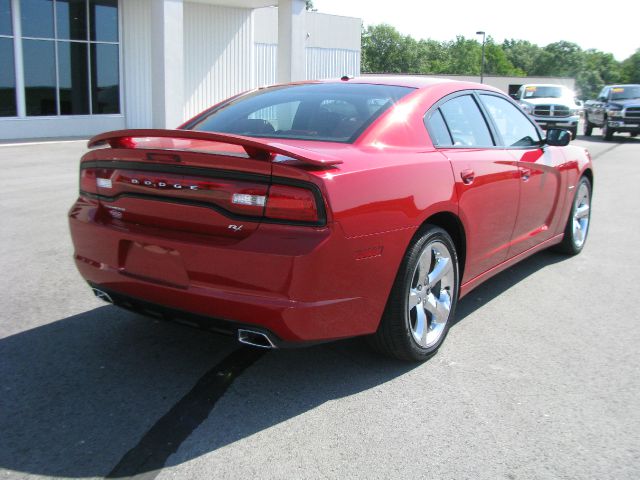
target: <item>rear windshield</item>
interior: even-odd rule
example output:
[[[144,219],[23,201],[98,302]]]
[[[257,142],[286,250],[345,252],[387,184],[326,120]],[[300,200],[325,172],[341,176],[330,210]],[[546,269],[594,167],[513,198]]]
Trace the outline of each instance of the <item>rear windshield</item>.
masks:
[[[378,117],[391,106],[414,89],[407,87],[365,84],[319,84],[271,87],[244,96],[225,104],[185,128],[193,130],[237,134],[255,137],[263,137],[341,142],[349,143],[355,141],[362,132]]]

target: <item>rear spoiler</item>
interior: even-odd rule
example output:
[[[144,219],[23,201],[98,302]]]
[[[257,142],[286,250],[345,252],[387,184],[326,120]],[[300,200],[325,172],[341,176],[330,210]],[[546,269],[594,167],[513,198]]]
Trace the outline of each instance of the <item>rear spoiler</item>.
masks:
[[[147,138],[164,138],[206,141],[242,146],[250,158],[272,161],[277,154],[292,158],[306,164],[317,166],[329,166],[343,163],[342,160],[333,156],[299,147],[283,144],[269,140],[224,133],[195,131],[191,130],[147,129],[128,129],[106,132],[93,137],[88,141],[88,148],[92,148],[107,145],[123,145],[127,142],[118,142],[124,139]]]

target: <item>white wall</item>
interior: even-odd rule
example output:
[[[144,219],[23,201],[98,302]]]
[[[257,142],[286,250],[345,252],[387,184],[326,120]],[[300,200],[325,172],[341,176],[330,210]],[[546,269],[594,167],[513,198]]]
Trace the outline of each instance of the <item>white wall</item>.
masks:
[[[307,47],[306,52],[306,79],[315,79],[338,78],[344,75],[355,76],[360,75],[360,66],[361,56],[360,51],[332,48],[327,48]]]
[[[184,3],[184,47],[185,91],[184,120],[190,118],[204,109],[228,97],[255,87],[253,64],[254,49],[252,16],[250,9],[222,7],[197,3]]]
[[[124,97],[124,108],[127,128],[152,128],[151,49],[151,11],[150,0],[126,0],[121,3],[121,15],[123,27],[122,32],[122,50],[124,74],[124,80],[122,90]]]
[[[354,76],[360,75],[361,55],[361,19],[324,14],[316,12],[306,12],[306,28],[308,36],[305,40],[306,50],[306,79],[340,78],[344,74]],[[270,7],[254,10],[254,16],[256,51],[255,60],[256,82],[257,86],[269,85],[277,82],[277,61],[278,21],[277,8]]]

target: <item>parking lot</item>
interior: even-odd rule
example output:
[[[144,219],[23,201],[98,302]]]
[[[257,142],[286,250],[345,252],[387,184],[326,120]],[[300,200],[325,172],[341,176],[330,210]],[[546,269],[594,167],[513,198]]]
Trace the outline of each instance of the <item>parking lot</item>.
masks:
[[[2,229],[0,267],[0,478],[72,477],[127,477],[167,479],[282,478],[589,479],[640,479],[640,309],[637,298],[640,263],[637,235],[640,230],[640,140],[621,135],[611,142],[579,137],[573,143],[590,149],[596,169],[590,238],[582,254],[571,259],[551,252],[541,252],[480,286],[460,302],[455,324],[439,353],[423,365],[401,363],[376,356],[360,338],[297,350],[258,351],[239,347],[232,338],[137,316],[95,299],[74,268],[65,214],[77,194],[77,163],[85,147],[84,141],[0,146]]]

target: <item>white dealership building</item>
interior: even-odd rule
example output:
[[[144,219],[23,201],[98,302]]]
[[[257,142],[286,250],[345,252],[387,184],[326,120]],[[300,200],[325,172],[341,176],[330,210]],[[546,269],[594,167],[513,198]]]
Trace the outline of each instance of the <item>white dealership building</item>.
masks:
[[[305,1],[299,0],[0,0],[0,139],[84,136],[107,130],[126,128],[173,128],[210,105],[237,93],[277,82],[356,75],[360,73],[361,19],[305,11]]]

